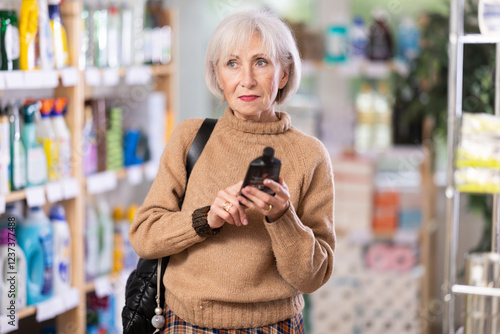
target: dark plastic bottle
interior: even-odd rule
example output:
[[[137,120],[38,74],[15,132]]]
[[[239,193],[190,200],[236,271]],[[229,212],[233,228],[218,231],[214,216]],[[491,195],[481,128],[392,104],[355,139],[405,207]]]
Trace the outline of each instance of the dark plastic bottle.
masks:
[[[390,29],[385,18],[384,12],[379,11],[374,12],[374,21],[371,26],[369,32],[367,52],[367,58],[374,61],[385,61],[389,60],[393,58],[394,51],[393,46],[393,41]]]
[[[267,193],[274,196],[274,192],[268,187],[264,186],[263,181],[266,179],[271,179],[278,182],[281,165],[281,161],[274,157],[274,149],[270,147],[266,147],[263,152],[262,156],[256,159],[251,162],[245,178],[243,184],[242,188],[243,188],[249,185]]]

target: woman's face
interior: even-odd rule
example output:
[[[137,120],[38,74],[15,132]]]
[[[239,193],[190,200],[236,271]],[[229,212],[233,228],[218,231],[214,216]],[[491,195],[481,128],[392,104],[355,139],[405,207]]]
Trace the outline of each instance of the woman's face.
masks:
[[[273,111],[273,106],[278,90],[282,88],[286,85],[288,78],[288,71],[284,72],[281,67],[278,61],[271,59],[262,52],[262,45],[260,35],[254,34],[249,44],[242,47],[234,49],[231,54],[226,57],[221,57],[218,67],[218,82],[230,107],[238,118],[260,122],[272,121],[276,120],[276,116]]]

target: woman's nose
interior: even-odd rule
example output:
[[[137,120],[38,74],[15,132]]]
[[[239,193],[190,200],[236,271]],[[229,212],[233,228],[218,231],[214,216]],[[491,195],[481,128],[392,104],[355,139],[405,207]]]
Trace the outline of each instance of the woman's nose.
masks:
[[[251,66],[243,66],[241,75],[241,79],[240,82],[242,86],[246,88],[250,88],[254,86],[255,84],[255,79],[254,74],[252,70]]]

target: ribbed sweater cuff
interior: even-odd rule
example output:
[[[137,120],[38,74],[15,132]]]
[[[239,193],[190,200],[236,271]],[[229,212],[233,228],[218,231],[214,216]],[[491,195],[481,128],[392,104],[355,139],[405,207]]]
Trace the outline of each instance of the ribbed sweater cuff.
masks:
[[[302,223],[298,217],[292,204],[290,204],[289,207],[283,215],[283,216],[275,221],[270,223],[266,221],[265,226],[272,240],[274,245],[280,248],[286,248],[294,245],[295,243],[306,230],[306,227]]]

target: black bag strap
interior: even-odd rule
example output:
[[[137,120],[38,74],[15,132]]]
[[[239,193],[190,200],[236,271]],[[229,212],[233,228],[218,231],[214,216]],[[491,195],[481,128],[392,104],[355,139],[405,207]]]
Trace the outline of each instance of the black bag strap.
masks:
[[[188,153],[187,158],[186,164],[187,180],[189,180],[190,175],[193,168],[195,164],[202,152],[217,122],[218,119],[206,118],[202,124],[196,135]]]

